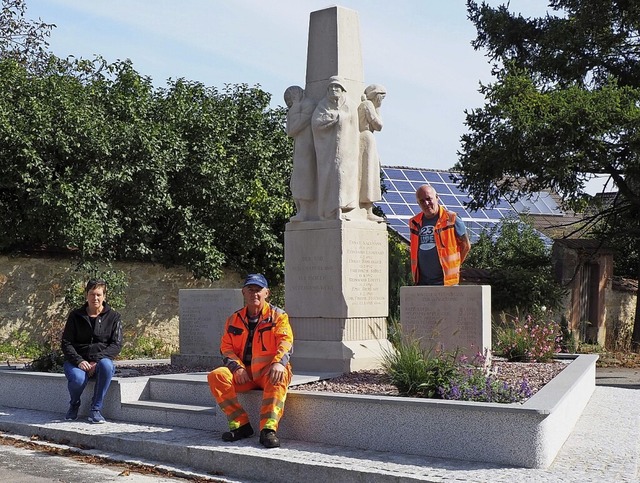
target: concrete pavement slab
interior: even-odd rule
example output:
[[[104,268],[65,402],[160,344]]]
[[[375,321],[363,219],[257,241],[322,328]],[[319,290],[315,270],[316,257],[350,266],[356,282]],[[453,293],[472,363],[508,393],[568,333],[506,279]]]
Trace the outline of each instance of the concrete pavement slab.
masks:
[[[283,441],[283,448],[264,450],[254,437],[234,444],[223,443],[217,434],[209,431],[115,422],[101,425],[62,421],[59,414],[19,409],[0,408],[0,430],[18,434],[42,434],[54,439],[65,438],[76,444],[93,444],[94,448],[108,451],[117,448],[133,456],[150,456],[155,454],[157,459],[183,465],[190,461],[196,469],[217,470],[230,477],[268,481],[317,481],[321,480],[382,482],[415,481],[449,482],[456,481],[491,482],[624,482],[638,481],[638,470],[640,422],[640,391],[613,387],[597,387],[576,427],[549,469],[530,469],[448,459],[402,456],[387,452],[353,450],[339,446],[339,428],[336,428],[336,445],[332,446],[294,441]],[[239,467],[243,467],[242,474],[233,474]]]

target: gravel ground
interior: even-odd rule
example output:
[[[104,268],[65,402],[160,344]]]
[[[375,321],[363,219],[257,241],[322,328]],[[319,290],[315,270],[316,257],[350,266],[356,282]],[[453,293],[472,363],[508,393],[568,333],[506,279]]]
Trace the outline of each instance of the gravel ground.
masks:
[[[388,380],[385,374],[378,370],[364,370],[345,374],[336,378],[295,386],[290,390],[321,391],[354,394],[381,395],[398,395],[398,391]],[[529,386],[534,394],[567,366],[566,362],[536,363],[519,363],[494,360],[491,369],[498,379],[507,383],[512,386],[518,385],[526,377]],[[122,377],[145,376],[210,371],[211,367],[190,367],[167,364],[158,364],[154,365],[120,366],[115,375]]]

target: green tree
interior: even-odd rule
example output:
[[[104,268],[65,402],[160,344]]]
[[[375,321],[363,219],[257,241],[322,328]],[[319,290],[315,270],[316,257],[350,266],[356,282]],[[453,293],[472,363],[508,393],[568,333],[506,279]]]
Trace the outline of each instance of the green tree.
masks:
[[[584,191],[586,181],[598,174],[610,175],[619,189],[619,199],[615,206],[604,209],[587,221],[587,226],[604,220],[614,222],[621,237],[612,243],[623,243],[625,238],[634,244],[628,250],[640,252],[640,53],[637,40],[640,33],[640,3],[627,0],[550,0],[549,7],[554,12],[542,18],[524,18],[509,11],[508,4],[493,8],[484,3],[467,0],[468,14],[478,33],[473,45],[477,49],[485,49],[493,65],[494,82],[479,88],[486,101],[484,107],[466,112],[467,133],[462,138],[462,147],[456,167],[463,175],[462,187],[473,197],[472,208],[493,203],[502,195],[513,201],[525,194],[551,188],[561,195],[568,207],[583,208],[589,198]],[[633,336],[635,346],[640,346],[640,309],[637,305]],[[640,273],[640,265],[633,268],[637,278]]]
[[[56,25],[44,23],[39,19],[35,21],[26,19],[26,0],[2,0],[2,8],[0,12],[0,59],[12,58],[31,71],[38,71],[47,64],[49,59],[48,40],[52,29]]]
[[[410,256],[408,244],[400,235],[389,229],[388,236],[388,245],[389,261],[388,265],[389,275],[389,315],[391,319],[399,320],[400,314],[400,287],[412,285],[412,278],[410,264]]]
[[[546,246],[529,221],[516,218],[506,218],[488,231],[483,231],[465,261],[465,266],[489,270],[493,310],[525,313],[537,313],[541,307],[556,309],[561,306],[564,289],[554,280],[553,265],[550,250]]]
[[[127,61],[109,64],[99,57],[94,60],[69,61],[52,58],[44,72],[35,75],[13,59],[0,60],[0,162],[6,176],[0,177],[0,250],[41,249],[69,250],[86,261],[139,260],[185,266],[198,277],[219,278],[223,264],[241,271],[263,270],[276,284],[284,278],[284,226],[293,209],[288,184],[292,146],[284,131],[284,110],[269,108],[269,93],[245,85],[227,86],[221,91],[181,79],[169,82],[166,88],[157,89]]]

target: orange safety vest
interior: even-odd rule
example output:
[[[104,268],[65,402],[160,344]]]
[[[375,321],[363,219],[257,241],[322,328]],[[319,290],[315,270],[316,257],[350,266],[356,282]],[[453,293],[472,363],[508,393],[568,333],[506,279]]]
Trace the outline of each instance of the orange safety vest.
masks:
[[[254,380],[255,380],[267,373],[273,363],[279,362],[287,367],[293,348],[293,335],[287,314],[281,309],[265,302],[255,328],[252,344],[252,355],[250,368],[246,368],[243,362],[243,357],[249,333],[248,319],[246,306],[237,311],[227,319],[221,340],[220,351],[223,358],[223,364],[233,372],[241,367],[246,369]]]
[[[443,270],[444,280],[444,286],[456,285],[459,284],[461,260],[461,255],[459,246],[455,232],[455,227],[456,213],[445,210],[443,206],[440,206],[438,218],[434,230],[434,237],[436,245],[438,257]],[[411,268],[414,284],[418,285],[419,279],[418,257],[419,241],[419,233],[422,226],[422,221],[423,213],[421,212],[410,219],[409,225],[410,231],[410,246]]]

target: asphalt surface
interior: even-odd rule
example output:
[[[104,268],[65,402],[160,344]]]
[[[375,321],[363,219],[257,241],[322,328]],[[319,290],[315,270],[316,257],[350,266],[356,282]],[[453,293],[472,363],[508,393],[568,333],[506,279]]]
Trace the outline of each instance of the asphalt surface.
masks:
[[[154,483],[184,483],[189,480],[183,478],[162,476],[142,473],[143,468],[136,469],[124,463],[99,463],[83,461],[69,456],[61,456],[50,453],[53,445],[43,445],[40,450],[36,450],[3,443],[0,447],[0,482],[15,483],[76,483],[99,482]],[[20,439],[14,439],[14,444],[20,444]]]
[[[638,463],[640,456],[640,391],[640,369],[616,368],[599,368],[596,372],[596,390],[574,430],[549,469],[542,470],[515,468],[479,468],[465,462],[445,460],[442,465],[425,462],[426,468],[417,469],[413,479],[436,482],[462,481],[479,482],[572,482],[589,483],[640,482]],[[157,462],[139,462],[146,466],[137,467],[122,461],[123,455],[103,455],[109,460],[87,460],[87,453],[81,451],[85,458],[60,456],[61,450],[76,449],[42,442],[35,444],[24,436],[1,434],[4,444],[0,445],[0,482],[73,483],[96,481],[108,482],[163,483],[193,481],[238,481],[221,479],[183,469],[162,465]],[[162,469],[161,474],[149,472],[158,468]],[[311,473],[308,481],[314,481]]]
[[[630,389],[640,389],[640,369],[636,368],[596,368],[596,386],[615,387]]]

